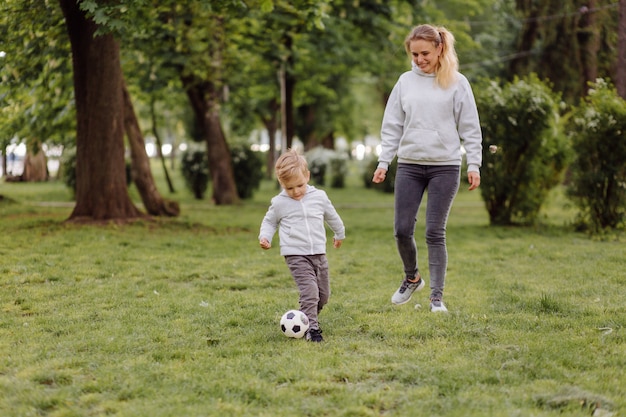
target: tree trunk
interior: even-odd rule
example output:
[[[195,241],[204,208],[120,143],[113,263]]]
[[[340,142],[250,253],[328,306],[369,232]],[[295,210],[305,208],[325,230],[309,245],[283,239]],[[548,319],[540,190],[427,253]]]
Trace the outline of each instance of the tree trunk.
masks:
[[[315,105],[303,105],[298,108],[298,115],[300,122],[300,128],[298,131],[298,135],[303,143],[305,152],[306,151],[310,150],[320,145],[319,138],[315,129],[316,116],[317,114]]]
[[[269,149],[267,153],[266,168],[266,178],[270,179],[273,178],[274,172],[274,167],[277,155],[276,150],[276,133],[278,129],[278,121],[276,116],[280,106],[278,104],[274,99],[269,103],[270,115],[272,116],[262,118],[263,122],[268,134],[269,145]]]
[[[214,204],[219,205],[226,205],[235,204],[239,202],[233,171],[230,152],[221,124],[218,102],[219,93],[211,81],[198,82],[193,76],[182,76],[181,80],[189,98],[198,124],[207,145],[208,161],[212,184]]]
[[[59,0],[64,14],[72,51],[74,85],[77,119],[76,203],[68,221],[97,221],[108,220],[123,221],[144,216],[131,202],[126,183],[124,137],[122,79],[118,42],[110,34],[93,37],[98,25],[86,17],[75,0]]]
[[[7,176],[7,171],[6,173],[7,167],[7,161],[6,148],[5,148],[2,153],[1,164],[2,162],[2,171],[0,175],[0,178],[3,177]]]
[[[600,49],[600,41],[599,30],[596,26],[597,22],[595,11],[587,11],[582,16],[580,20],[577,35],[578,42],[580,46],[580,55],[582,67],[583,82],[582,89],[583,95],[587,94],[589,82],[595,82],[598,76],[597,55]],[[596,6],[596,0],[589,0],[587,4],[587,8],[593,10]]]
[[[296,84],[296,79],[291,72],[292,71],[287,70],[285,76],[285,85],[286,95],[285,99],[286,127],[286,138],[287,148],[291,148],[293,144],[293,139],[295,135],[294,106],[294,96]],[[290,55],[287,68],[291,68],[295,65],[294,60]],[[286,152],[284,148],[281,152]]]
[[[149,159],[145,149],[145,142],[142,134],[139,125],[130,96],[126,87],[125,82],[123,82],[122,87],[124,102],[124,125],[131,151],[131,169],[132,177],[142,199],[145,209],[149,214],[157,216],[170,216],[174,217],[180,215],[180,208],[177,202],[164,200],[158,190],[151,172]]]
[[[166,165],[164,156],[162,150],[162,142],[158,133],[156,118],[156,113],[155,104],[156,100],[154,94],[151,94],[150,107],[152,130],[157,146],[159,159],[160,159],[165,177],[170,193],[174,193],[175,191]],[[174,161],[175,147],[173,147],[171,153],[172,157],[172,161]]]
[[[516,9],[522,12],[524,17],[528,19],[522,28],[521,35],[518,42],[517,49],[518,53],[516,57],[510,61],[509,68],[509,74],[514,75],[525,75],[529,70],[532,56],[527,53],[527,51],[531,51],[538,36],[539,28],[536,12],[530,5],[525,2],[518,0],[516,2]]]
[[[616,86],[618,94],[623,98],[626,99],[626,0],[620,0],[619,5],[618,37],[618,55],[616,69]]]
[[[41,147],[38,147],[37,153],[27,152],[24,162],[24,169],[21,177],[21,181],[30,182],[38,182],[47,181],[48,175],[46,157]]]

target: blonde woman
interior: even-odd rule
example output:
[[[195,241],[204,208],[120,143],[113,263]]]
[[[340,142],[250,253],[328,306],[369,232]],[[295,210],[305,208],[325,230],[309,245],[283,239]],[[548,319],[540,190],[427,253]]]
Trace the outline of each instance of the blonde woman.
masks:
[[[446,240],[446,225],[451,206],[459,187],[462,158],[461,147],[465,149],[470,191],[480,186],[480,169],[482,158],[482,138],[477,109],[470,84],[458,70],[458,61],[454,46],[454,37],[447,29],[430,25],[421,25],[414,28],[405,39],[405,48],[412,60],[412,70],[402,74],[393,88],[385,109],[381,130],[382,149],[372,181],[378,183],[384,182],[390,162],[397,156],[398,166],[395,181],[395,210],[394,231],[398,252],[403,263],[404,279],[390,301],[397,305],[408,303],[414,291],[424,288],[425,282],[419,273],[417,248],[414,235],[418,212],[425,191],[428,195],[425,217],[425,231],[430,279],[430,309],[434,312],[446,312],[443,295],[448,259]]]

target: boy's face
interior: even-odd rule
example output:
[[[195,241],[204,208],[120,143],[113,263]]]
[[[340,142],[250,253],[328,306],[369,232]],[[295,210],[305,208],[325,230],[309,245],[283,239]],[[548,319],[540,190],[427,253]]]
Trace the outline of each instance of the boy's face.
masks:
[[[301,200],[304,196],[306,192],[306,187],[310,178],[310,173],[308,170],[305,174],[299,173],[288,179],[284,181],[279,181],[282,187],[286,192],[288,196],[295,200]]]

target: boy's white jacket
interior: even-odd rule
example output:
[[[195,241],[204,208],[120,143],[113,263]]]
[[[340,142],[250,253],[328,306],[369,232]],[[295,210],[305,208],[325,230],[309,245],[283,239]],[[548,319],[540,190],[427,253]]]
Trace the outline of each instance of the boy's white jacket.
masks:
[[[270,243],[278,227],[279,232],[280,254],[284,256],[293,255],[314,255],[326,253],[326,235],[325,222],[334,233],[334,238],[338,240],[345,240],[345,228],[342,220],[325,192],[308,184],[306,193],[301,200],[296,200],[290,197],[284,190],[272,198],[270,206],[261,224],[259,239],[266,238]]]
[[[457,72],[457,80],[447,89],[440,88],[435,82],[435,74],[425,74],[413,62],[413,68],[400,76],[389,97],[384,114],[381,130],[382,151],[379,157],[379,167],[387,169],[396,154],[399,162],[428,165],[462,165],[461,143],[465,149],[468,171],[479,171],[482,160],[482,135],[475,100],[468,80],[461,74]]]

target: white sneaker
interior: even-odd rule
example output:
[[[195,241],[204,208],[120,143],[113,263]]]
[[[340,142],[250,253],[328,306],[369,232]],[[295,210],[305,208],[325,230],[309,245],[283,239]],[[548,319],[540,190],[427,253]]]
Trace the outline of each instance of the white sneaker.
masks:
[[[431,312],[448,312],[448,311],[445,305],[442,300],[436,298],[430,300],[430,306]]]
[[[407,303],[411,299],[413,292],[421,290],[425,285],[424,281],[418,273],[419,280],[415,282],[412,282],[405,278],[401,285],[391,298],[391,302],[396,305],[401,305]]]

